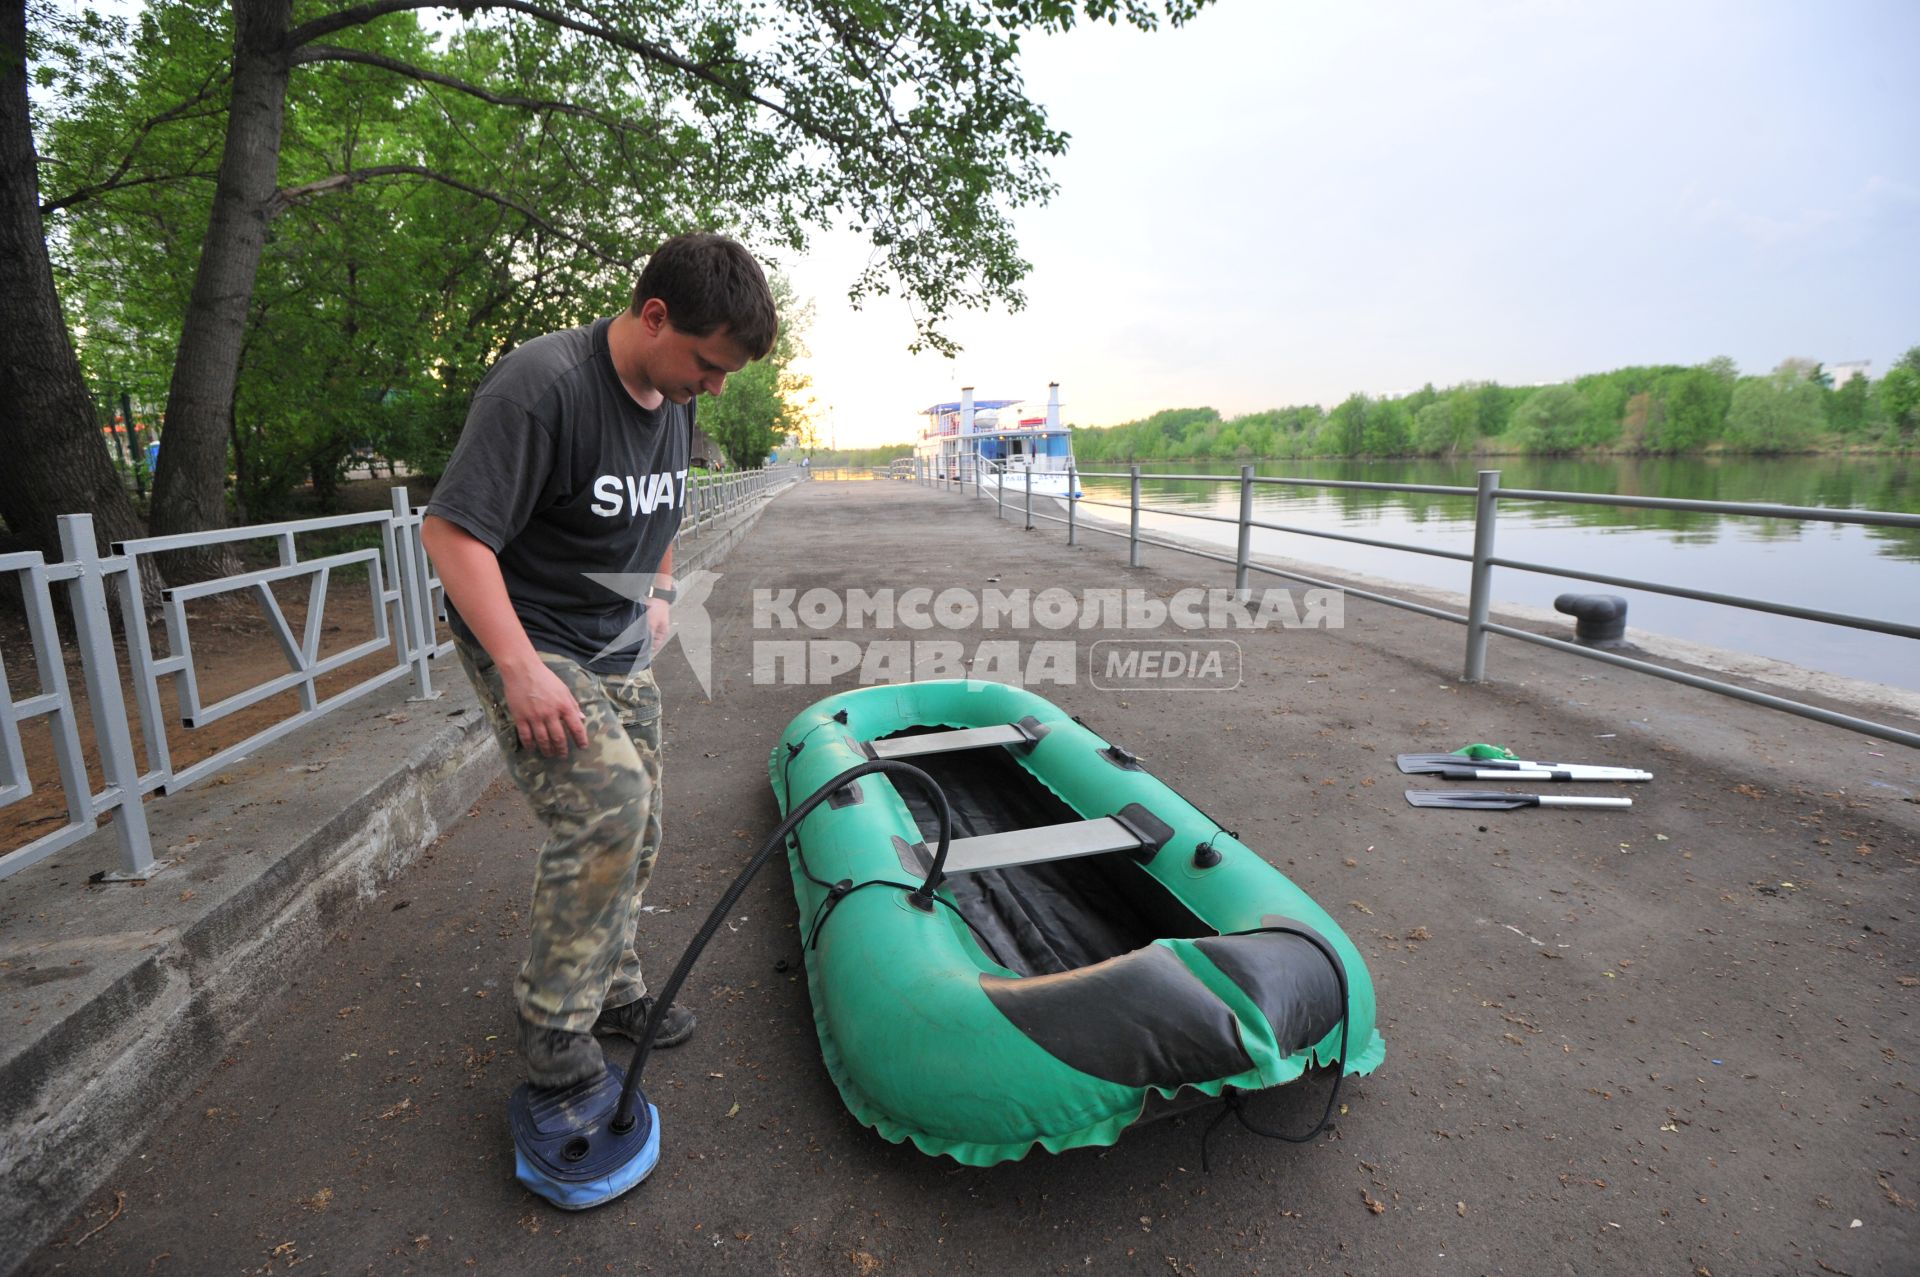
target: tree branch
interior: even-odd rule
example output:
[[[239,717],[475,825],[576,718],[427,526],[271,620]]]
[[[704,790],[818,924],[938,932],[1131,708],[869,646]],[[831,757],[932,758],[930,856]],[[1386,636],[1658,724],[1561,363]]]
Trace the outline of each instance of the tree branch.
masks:
[[[216,70],[210,72],[197,92],[168,109],[141,122],[112,173],[103,180],[82,186],[62,197],[42,202],[40,209],[43,216],[112,190],[167,180],[175,176],[204,176],[199,174],[171,175],[164,177],[150,177],[128,182],[120,181],[132,165],[142,143],[158,126],[186,117],[190,109],[208,98],[216,85],[226,79],[230,71]]]
[[[520,13],[556,27],[577,32],[637,55],[644,60],[673,68],[719,89],[741,101],[767,109],[813,137],[847,147],[857,146],[856,140],[825,130],[783,105],[754,92],[750,86],[719,74],[711,65],[698,63],[657,44],[522,0],[487,0],[459,6],[463,12],[502,10]],[[294,29],[288,36],[286,46],[292,56],[302,46],[343,29],[364,24],[393,13],[419,9],[448,7],[445,0],[374,0],[368,3],[317,18]]]
[[[380,68],[405,77],[450,88],[491,104],[535,111],[568,114],[588,119],[614,130],[658,137],[659,128],[643,128],[629,121],[569,101],[528,98],[520,95],[496,93],[483,87],[372,52],[333,46],[313,46],[293,54],[291,61],[294,65],[332,61],[356,63]]]
[[[199,172],[189,171],[148,176],[120,181],[110,180],[81,187],[59,199],[42,203],[39,210],[43,216],[113,191],[128,190],[147,185],[162,184],[196,179],[209,181],[217,175],[211,171]]]
[[[627,269],[632,263],[610,257],[597,246],[543,217],[531,208],[509,197],[423,166],[411,165],[382,165],[353,170],[277,191],[269,202],[268,217],[277,217],[302,200],[319,195],[347,189],[366,181],[384,177],[411,176],[435,182],[517,213],[532,223],[587,253],[606,265]]]

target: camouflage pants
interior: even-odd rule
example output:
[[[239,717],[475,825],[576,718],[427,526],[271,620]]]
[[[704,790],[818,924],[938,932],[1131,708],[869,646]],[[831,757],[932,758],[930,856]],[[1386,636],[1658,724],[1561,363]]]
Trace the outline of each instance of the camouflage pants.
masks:
[[[660,693],[650,669],[627,675],[599,675],[564,657],[539,653],[548,668],[567,684],[581,707],[589,742],[555,758],[521,746],[496,665],[479,646],[455,640],[461,663],[481,700],[512,777],[543,824],[547,833],[538,857],[532,900],[530,950],[513,986],[520,1012],[531,1024],[586,1033],[603,1009],[625,1005],[646,993],[634,941],[641,902],[661,843],[661,777],[663,750]]]

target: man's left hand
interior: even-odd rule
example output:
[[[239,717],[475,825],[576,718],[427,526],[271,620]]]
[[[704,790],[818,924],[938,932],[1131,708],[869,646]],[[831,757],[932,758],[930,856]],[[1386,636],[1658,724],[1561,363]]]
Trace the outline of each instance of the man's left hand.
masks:
[[[657,653],[663,649],[669,633],[669,604],[663,599],[655,597],[648,601],[648,622],[651,635],[653,652]]]

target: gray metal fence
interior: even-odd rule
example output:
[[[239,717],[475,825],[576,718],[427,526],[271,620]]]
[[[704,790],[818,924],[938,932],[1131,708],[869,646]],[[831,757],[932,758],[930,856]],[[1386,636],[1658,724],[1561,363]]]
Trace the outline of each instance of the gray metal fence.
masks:
[[[61,827],[0,854],[0,879],[47,858],[95,832],[111,813],[119,864],[106,879],[145,879],[157,871],[143,804],[146,795],[175,793],[381,687],[408,680],[416,700],[436,697],[433,662],[451,649],[437,628],[444,615],[444,597],[419,536],[424,510],[411,506],[406,487],[394,487],[389,510],[120,542],[99,555],[91,514],[64,515],[58,521],[62,561],[49,564],[39,552],[0,554],[0,572],[19,585],[39,690],[17,697],[0,652],[0,810],[30,797],[35,788],[21,734],[21,726],[45,721],[67,813]],[[188,605],[220,596],[251,597],[288,664],[285,672],[209,703],[203,699]],[[141,584],[141,560],[173,550],[271,542],[274,565],[169,589],[151,607]],[[763,501],[799,477],[795,467],[692,476],[680,538],[694,540],[744,507]],[[171,680],[180,723],[188,732],[291,691],[298,701],[296,712],[187,766],[174,766],[161,681]],[[328,599],[344,578],[368,593],[371,633],[341,650],[322,653]],[[87,763],[82,726],[57,623],[56,595],[64,590],[101,782],[97,786]],[[319,534],[337,540],[358,531],[379,544],[303,556],[301,539]],[[323,696],[320,679],[376,657],[382,658],[371,672]],[[297,629],[282,608],[274,587],[306,588],[305,614]],[[165,653],[156,654],[147,616],[158,611]],[[115,612],[125,643],[124,667],[115,642]]]
[[[1244,594],[1253,573],[1324,588],[1466,626],[1463,682],[1485,679],[1487,635],[1495,634],[1687,685],[1913,747],[1920,747],[1920,733],[1495,622],[1490,617],[1495,568],[1565,577],[1920,640],[1920,626],[1906,622],[1834,612],[1569,567],[1501,557],[1497,552],[1498,507],[1502,503],[1572,503],[1920,530],[1920,514],[1665,498],[1500,487],[1498,470],[1480,471],[1477,487],[1258,476],[1250,464],[1237,475],[1151,474],[1145,478],[1237,485],[1240,499],[1237,517],[1142,505],[1140,466],[1121,472],[1071,471],[1064,517],[1035,508],[1032,490],[1009,497],[996,486],[996,517],[1005,517],[1009,504],[1022,512],[1029,530],[1036,519],[1066,525],[1068,544],[1075,544],[1082,530],[1128,540],[1130,566],[1141,567],[1143,546],[1157,547],[1229,565],[1235,569],[1235,588]],[[1382,491],[1472,498],[1475,504],[1474,549],[1468,553],[1255,519],[1253,493],[1261,485]],[[1465,614],[1260,563],[1251,559],[1251,531],[1256,528],[1453,560],[1469,565],[1468,610]],[[1228,525],[1237,528],[1236,553],[1228,555],[1141,534],[1142,513]],[[1126,480],[1131,494],[1125,503],[1077,496],[1079,478]],[[1077,515],[1082,504],[1127,511],[1126,528],[1090,524]]]

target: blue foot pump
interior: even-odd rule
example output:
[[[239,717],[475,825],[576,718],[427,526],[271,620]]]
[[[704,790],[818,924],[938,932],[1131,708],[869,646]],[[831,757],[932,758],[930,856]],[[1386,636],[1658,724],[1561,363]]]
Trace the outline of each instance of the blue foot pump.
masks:
[[[927,794],[939,818],[940,838],[931,870],[915,894],[915,902],[928,909],[943,874],[951,833],[951,814],[945,795],[924,771],[896,759],[863,762],[840,773],[795,807],[732,883],[680,959],[655,1003],[626,1071],[611,1063],[599,1077],[564,1088],[538,1088],[523,1082],[509,1098],[509,1118],[516,1155],[516,1178],[530,1191],[565,1210],[582,1210],[603,1204],[638,1186],[657,1165],[660,1154],[660,1123],[657,1109],[638,1088],[655,1036],[692,967],[758,871],[812,810],[830,795],[862,775],[883,772],[910,780]]]

